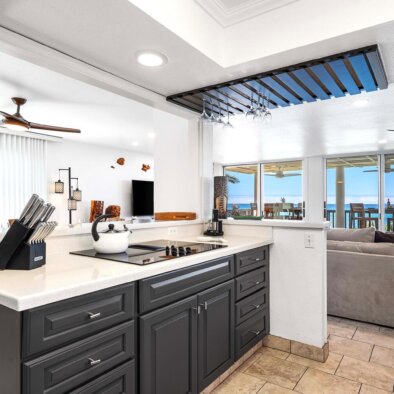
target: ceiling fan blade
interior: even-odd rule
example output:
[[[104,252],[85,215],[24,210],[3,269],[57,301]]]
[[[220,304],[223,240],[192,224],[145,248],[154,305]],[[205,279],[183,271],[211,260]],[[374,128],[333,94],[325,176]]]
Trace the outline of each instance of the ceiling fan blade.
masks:
[[[62,132],[75,133],[81,133],[81,130],[72,128],[68,128],[55,126],[41,124],[30,122],[29,123],[29,127],[30,129],[34,129],[50,131]]]

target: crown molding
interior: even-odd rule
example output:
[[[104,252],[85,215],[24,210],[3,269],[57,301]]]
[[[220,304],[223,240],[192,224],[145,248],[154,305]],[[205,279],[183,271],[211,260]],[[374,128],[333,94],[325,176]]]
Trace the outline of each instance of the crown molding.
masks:
[[[225,28],[239,23],[244,21],[286,6],[301,0],[247,0],[235,6],[231,7],[227,6],[223,0],[194,0],[197,4],[223,27]]]

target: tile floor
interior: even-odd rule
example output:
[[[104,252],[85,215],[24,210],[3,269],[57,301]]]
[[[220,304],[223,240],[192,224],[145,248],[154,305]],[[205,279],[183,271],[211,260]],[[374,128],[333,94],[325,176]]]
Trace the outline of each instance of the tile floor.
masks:
[[[241,393],[250,394],[254,393],[263,394],[283,394],[295,392],[307,394],[376,394],[393,393],[394,387],[394,330],[370,324],[332,317],[328,317],[329,346],[330,353],[326,362],[322,363],[303,358],[284,351],[265,347],[261,348],[213,391],[214,394],[236,394]]]

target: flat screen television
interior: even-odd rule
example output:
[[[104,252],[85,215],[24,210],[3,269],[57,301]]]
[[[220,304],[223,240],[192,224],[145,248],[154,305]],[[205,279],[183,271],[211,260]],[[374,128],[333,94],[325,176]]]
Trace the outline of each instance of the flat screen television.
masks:
[[[154,182],[150,181],[132,180],[132,216],[154,216]]]

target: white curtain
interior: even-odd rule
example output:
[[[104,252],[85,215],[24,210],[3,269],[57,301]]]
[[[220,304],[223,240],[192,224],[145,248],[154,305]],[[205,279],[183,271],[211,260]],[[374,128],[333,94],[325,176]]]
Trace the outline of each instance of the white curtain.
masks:
[[[7,225],[8,219],[18,218],[24,206],[32,194],[35,193],[46,200],[47,198],[47,141],[43,140],[0,133],[0,227],[4,228]]]

